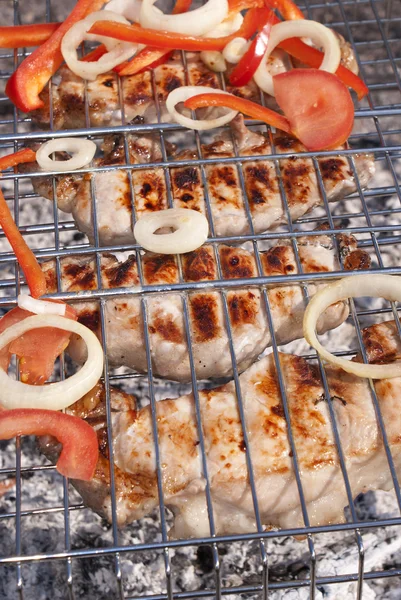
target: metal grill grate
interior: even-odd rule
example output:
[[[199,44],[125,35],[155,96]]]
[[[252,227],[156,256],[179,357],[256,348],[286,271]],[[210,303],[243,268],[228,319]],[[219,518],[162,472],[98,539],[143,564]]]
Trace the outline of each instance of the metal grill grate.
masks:
[[[181,293],[191,370],[191,387],[194,395],[211,535],[200,539],[170,540],[162,487],[157,432],[156,398],[166,394],[164,385],[153,377],[149,336],[145,335],[148,375],[110,370],[106,361],[104,379],[108,391],[110,382],[124,384],[135,393],[141,390],[149,397],[156,451],[159,498],[159,515],[131,527],[132,535],[117,530],[116,497],[112,494],[113,525],[110,530],[101,525],[100,520],[84,507],[68,485],[37,453],[32,461],[26,460],[20,447],[31,449],[27,442],[17,439],[15,455],[7,444],[9,461],[2,462],[0,472],[3,478],[15,477],[15,496],[0,513],[1,537],[10,532],[6,524],[15,523],[15,537],[1,547],[9,550],[0,556],[1,579],[15,584],[2,592],[8,598],[115,598],[156,600],[231,596],[235,598],[284,598],[285,591],[299,589],[303,597],[318,598],[323,585],[331,589],[344,582],[355,582],[354,598],[362,598],[364,581],[393,578],[395,590],[401,567],[365,563],[364,538],[369,532],[401,525],[400,514],[363,518],[354,503],[334,411],[329,401],[331,422],[349,503],[347,523],[311,527],[291,427],[288,432],[305,527],[289,530],[263,530],[249,450],[245,451],[257,531],[242,535],[216,535],[200,409],[189,322],[188,292],[208,287],[221,290],[239,412],[243,428],[245,447],[249,448],[226,295],[231,288],[283,283],[282,276],[264,276],[259,252],[265,243],[290,239],[297,261],[298,273],[286,276],[286,282],[299,283],[308,298],[308,283],[336,278],[340,273],[303,273],[296,240],[303,235],[333,235],[338,232],[353,233],[360,247],[370,252],[373,262],[371,272],[400,274],[401,192],[397,176],[401,171],[401,84],[399,70],[401,60],[401,13],[399,3],[391,0],[339,0],[324,2],[306,0],[302,7],[309,17],[331,25],[349,40],[357,54],[361,73],[370,88],[370,95],[356,108],[356,124],[349,148],[338,153],[346,157],[358,182],[354,161],[355,153],[374,152],[378,173],[367,191],[358,184],[356,193],[344,201],[328,204],[317,159],[331,152],[307,153],[314,161],[324,205],[292,224],[283,184],[280,189],[288,223],[280,230],[254,234],[250,207],[245,203],[249,235],[216,237],[206,194],[211,236],[208,242],[214,247],[219,277],[211,283],[181,281],[171,284],[146,285],[139,267],[142,289],[127,291],[140,297],[145,332],[148,321],[147,301],[152,295],[175,291]],[[99,234],[95,226],[94,245],[89,245],[78,233],[74,223],[45,200],[37,200],[26,175],[9,173],[2,177],[7,199],[13,204],[15,219],[40,259],[55,258],[60,291],[60,257],[71,255],[95,255],[99,282],[101,252],[131,250],[141,266],[140,250],[136,244],[99,246]],[[131,125],[122,120],[121,126],[41,132],[33,131],[30,120],[13,109],[4,94],[0,98],[0,149],[5,153],[16,150],[28,140],[70,136],[90,136],[95,140],[114,132],[124,135],[127,164],[86,169],[80,173],[124,169],[131,173],[144,166],[129,164],[127,133],[159,133],[163,160],[146,166],[164,170],[169,206],[173,205],[169,168],[189,164],[168,158],[167,138],[180,127],[164,123]],[[348,328],[334,338],[340,355],[353,355],[359,348],[365,357],[360,328],[373,321],[394,317],[401,332],[395,304],[365,305],[352,302]],[[258,276],[232,280],[223,278],[218,249],[219,244],[248,243],[252,245]],[[19,0],[1,0],[0,7],[9,24],[38,20],[53,20],[69,8],[47,0],[42,6]],[[325,545],[334,534],[339,536],[338,553],[345,551],[345,543],[357,549],[357,561],[342,573],[325,572],[319,565]],[[1,307],[14,307],[16,296],[23,281],[11,252],[2,244]],[[208,553],[209,568],[200,587],[193,589],[186,581],[180,560],[185,552]],[[306,536],[291,551],[305,567],[301,575],[289,571],[277,574],[277,553],[289,535]],[[229,580],[231,550],[240,545],[257,565],[252,579]],[[29,478],[52,482],[62,500],[35,506],[24,489]],[[206,190],[205,165],[216,163],[238,164],[243,197],[247,198],[240,166],[256,157],[239,157],[203,159],[199,135],[195,138],[198,154],[192,165],[199,165]],[[104,312],[106,298],[128,294],[126,289],[97,289],[78,296],[99,300],[103,345],[107,344]],[[385,445],[395,492],[396,504],[401,511],[401,492],[373,385],[372,398]],[[83,589],[76,577],[84,569],[93,570],[98,560],[111,577]],[[3,87],[10,73],[25,54],[1,51],[0,76]],[[58,517],[47,542],[38,547],[35,543],[38,527],[52,516]],[[284,380],[280,370],[277,344],[273,333],[272,346],[287,423],[289,416]],[[279,173],[280,161],[291,154],[279,154],[274,151],[269,157],[259,157],[273,161]],[[262,287],[270,331],[274,331],[267,291]],[[59,292],[52,296],[74,302],[79,298],[75,292]],[[42,585],[50,572],[56,574],[52,589],[45,589]],[[319,364],[326,397],[330,395],[323,365]],[[140,588],[137,568],[142,568],[148,587]],[[161,583],[158,592],[151,579],[156,568]],[[308,358],[316,359],[304,345],[295,346]],[[95,534],[81,536],[88,524],[92,522]],[[107,421],[111,423],[110,399],[107,394]],[[98,222],[92,188],[93,222]],[[316,552],[316,539],[324,541]],[[113,433],[108,427],[109,447]],[[330,229],[318,228],[327,221]],[[86,107],[86,118],[89,125],[89,111]],[[180,395],[178,385],[173,395]]]

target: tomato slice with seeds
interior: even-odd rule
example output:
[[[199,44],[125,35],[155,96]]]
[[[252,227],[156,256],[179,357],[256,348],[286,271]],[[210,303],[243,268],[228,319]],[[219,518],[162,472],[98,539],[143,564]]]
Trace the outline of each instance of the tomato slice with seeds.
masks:
[[[343,144],[348,138],[353,128],[354,116],[354,107],[349,90],[336,76],[325,71],[314,69],[296,69],[277,75],[273,78],[276,101],[290,123],[292,132],[306,147],[310,151],[333,149]]]

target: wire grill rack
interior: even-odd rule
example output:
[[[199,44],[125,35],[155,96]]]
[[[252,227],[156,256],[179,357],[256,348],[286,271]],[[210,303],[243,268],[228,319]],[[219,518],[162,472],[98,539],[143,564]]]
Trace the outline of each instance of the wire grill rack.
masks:
[[[201,388],[195,374],[188,311],[188,292],[205,287],[204,283],[189,283],[182,280],[174,284],[142,285],[142,289],[129,292],[140,294],[145,328],[147,332],[147,300],[151,295],[174,291],[181,292],[191,368],[191,387],[194,395],[203,470],[207,481],[206,489],[210,534],[207,538],[170,540],[168,534],[168,518],[164,503],[157,436],[156,398],[162,386],[153,376],[149,337],[145,335],[148,375],[114,371],[105,364],[104,381],[108,391],[110,382],[124,384],[135,392],[142,388],[150,400],[157,464],[159,511],[148,533],[129,541],[116,527],[116,496],[112,494],[113,523],[106,536],[80,543],[74,523],[75,516],[82,512],[81,527],[89,520],[100,521],[85,508],[54,469],[37,455],[31,463],[24,460],[24,442],[18,439],[12,461],[0,469],[3,480],[15,476],[15,496],[12,509],[0,512],[0,527],[7,522],[15,523],[15,534],[8,544],[9,552],[0,556],[0,571],[13,573],[14,586],[3,591],[7,598],[101,598],[105,597],[156,600],[231,596],[235,598],[281,598],[290,589],[303,591],[303,598],[316,598],[322,586],[335,587],[343,582],[354,582],[354,598],[363,598],[364,582],[399,577],[401,569],[395,566],[379,569],[365,564],[364,537],[368,531],[383,527],[394,528],[401,525],[401,515],[362,519],[354,503],[334,412],[329,401],[331,422],[349,503],[349,517],[346,523],[314,527],[310,525],[291,427],[289,437],[305,527],[288,530],[264,530],[260,515],[250,452],[246,457],[255,515],[256,531],[239,535],[216,535],[202,427],[198,392]],[[237,366],[230,327],[227,300],[227,291],[238,287],[283,283],[280,276],[264,277],[260,257],[260,244],[284,239],[291,241],[298,265],[298,274],[288,276],[286,281],[300,284],[307,299],[309,282],[337,278],[339,273],[303,273],[296,240],[303,235],[331,235],[342,232],[355,234],[359,246],[372,254],[372,272],[400,274],[401,194],[397,176],[401,171],[401,85],[399,69],[401,62],[401,12],[399,2],[390,0],[307,0],[300,6],[309,17],[331,25],[352,43],[362,75],[369,86],[370,94],[356,109],[356,126],[350,140],[350,148],[338,153],[347,157],[357,183],[357,192],[345,201],[328,204],[316,158],[330,153],[306,153],[314,160],[324,204],[295,223],[291,222],[284,188],[280,190],[288,219],[287,227],[255,235],[248,206],[249,235],[217,237],[211,224],[210,245],[250,242],[258,269],[258,277],[229,280],[221,276],[209,285],[221,291],[240,417],[243,428],[245,447],[249,448]],[[100,275],[100,252],[128,250],[135,253],[140,264],[140,249],[135,245],[100,247],[97,228],[92,246],[78,233],[74,222],[60,215],[55,202],[50,209],[50,218],[35,223],[35,198],[26,175],[9,172],[3,176],[6,197],[13,205],[15,219],[39,258],[55,258],[60,291],[60,258],[69,255],[95,255]],[[12,107],[3,92],[0,98],[0,148],[3,154],[16,150],[28,140],[68,136],[90,136],[97,140],[110,133],[122,133],[127,149],[127,136],[129,132],[159,134],[163,160],[147,166],[164,169],[167,187],[170,191],[169,167],[184,165],[187,161],[169,161],[165,138],[178,127],[167,123],[131,125],[122,121],[120,126],[42,132],[33,129],[29,119]],[[331,574],[320,571],[316,537],[327,534],[353,535],[358,561],[344,573]],[[342,355],[353,355],[359,348],[365,358],[360,328],[375,319],[395,318],[401,333],[396,306],[389,303],[362,305],[352,302],[347,332],[354,331],[351,346],[338,352]],[[42,5],[21,0],[1,0],[0,7],[8,24],[32,21],[55,20],[71,7],[46,0]],[[291,535],[302,536],[302,559],[307,567],[304,576],[299,577],[286,573],[279,578],[271,577],[269,569],[278,543]],[[244,545],[259,565],[253,580],[226,586],[224,548]],[[179,560],[180,551],[207,551],[210,563],[208,586],[200,589],[186,587]],[[85,593],[77,585],[74,575],[78,564],[90,560],[105,560],[114,583],[108,596],[100,584]],[[16,296],[23,282],[12,253],[3,244],[0,259],[2,269],[0,306],[5,309],[15,305]],[[29,505],[23,492],[26,479],[41,475],[59,486],[62,502],[44,506]],[[149,557],[164,564],[161,588],[157,594],[151,586],[140,593],[126,583],[137,575],[123,567],[128,560],[152,573]],[[356,152],[374,152],[378,174],[368,190],[361,190],[353,160]],[[32,533],[37,515],[48,519],[52,515],[60,515],[59,526],[46,546],[37,551]],[[401,510],[401,492],[373,385],[372,398],[385,445],[397,506]],[[128,293],[122,289],[98,289],[87,293],[86,298],[99,300],[102,330],[102,343],[106,344],[104,309],[106,299]],[[27,52],[2,51],[0,77],[3,87],[9,75]],[[44,570],[51,571],[56,563],[64,574],[50,591],[43,591],[40,578]],[[278,360],[279,349],[273,335],[272,346],[286,418],[289,423],[286,391]],[[35,588],[26,586],[26,573],[32,568],[39,568]],[[274,331],[267,293],[262,287],[270,331]],[[240,166],[249,159],[237,156],[217,160]],[[59,291],[54,297],[75,301],[76,293]],[[200,155],[192,164],[204,167],[214,159],[202,159]],[[265,158],[275,162],[278,169],[283,155],[273,154]],[[325,393],[330,398],[324,367],[320,365]],[[298,346],[306,357],[316,359],[305,346]],[[128,164],[114,168],[132,170],[141,166]],[[107,394],[107,420],[111,421],[110,401]],[[114,167],[106,166],[81,171],[109,170]],[[172,194],[168,190],[168,202],[172,206]],[[96,205],[93,201],[94,220],[96,224]],[[329,222],[329,229],[321,228],[324,222]]]

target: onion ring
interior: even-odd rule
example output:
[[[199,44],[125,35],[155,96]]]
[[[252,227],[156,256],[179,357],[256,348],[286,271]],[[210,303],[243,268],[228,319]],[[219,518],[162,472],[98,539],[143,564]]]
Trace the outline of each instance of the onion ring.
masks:
[[[0,334],[0,350],[28,331],[39,328],[52,327],[72,332],[82,337],[88,348],[88,359],[79,371],[66,380],[40,386],[28,385],[10,378],[7,373],[0,367],[0,404],[7,409],[22,408],[38,408],[54,410],[61,410],[71,405],[92,389],[102,375],[104,359],[103,349],[96,335],[86,327],[75,321],[59,316],[46,314],[31,316],[11,326]]]
[[[188,99],[199,94],[208,93],[214,93],[225,94],[228,92],[204,86],[183,86],[171,91],[166,100],[166,107],[171,117],[178,123],[184,127],[200,131],[207,130],[223,126],[232,120],[238,113],[238,111],[228,109],[225,115],[211,119],[204,119],[196,120],[179,113],[175,108],[178,103],[184,102]]]
[[[156,253],[167,254],[180,254],[193,251],[201,246],[206,241],[208,234],[208,223],[206,218],[200,213],[191,209],[177,208],[173,208],[146,214],[137,221],[134,227],[134,236],[137,242],[145,249]],[[155,231],[164,227],[171,228],[176,228],[174,232],[165,234],[155,235]]]
[[[236,32],[242,26],[244,18],[240,12],[233,14],[233,16],[229,16],[214,28],[206,33],[205,37],[211,38],[215,38],[227,36],[232,34]]]
[[[79,138],[59,138],[43,143],[36,153],[36,158],[37,162],[41,168],[47,171],[72,171],[83,167],[91,162],[96,152],[96,144],[90,140]],[[51,159],[50,154],[62,151],[73,154],[71,158],[65,161]]]
[[[228,16],[228,4],[227,0],[209,0],[202,6],[188,13],[176,14],[165,14],[154,5],[157,0],[142,0],[142,4],[140,12],[139,21],[143,28],[147,28],[179,33],[195,36],[202,36],[219,25]]]
[[[274,90],[273,79],[266,66],[267,59],[278,44],[287,39],[297,37],[310,37],[316,45],[323,48],[324,52],[324,60],[319,68],[331,73],[335,73],[341,61],[341,53],[338,40],[333,31],[318,22],[309,20],[296,20],[292,21],[285,21],[272,26],[269,42],[264,56],[262,61],[254,75],[254,79],[259,88],[270,95],[274,96]]]
[[[27,294],[20,294],[18,297],[18,305],[20,308],[35,314],[52,314],[60,316],[65,316],[66,308],[66,303],[51,302],[43,300],[36,299]]]
[[[111,11],[121,15],[127,19],[132,22],[139,22],[139,17],[141,5],[142,4],[140,0],[111,0],[107,4],[107,12]]]
[[[237,37],[230,41],[225,47],[222,52],[224,59],[228,62],[232,64],[238,64],[242,57],[249,48],[250,44],[246,39],[241,37]]]
[[[308,343],[314,348],[323,359],[341,368],[345,371],[361,377],[376,379],[392,378],[401,376],[401,363],[382,365],[374,365],[350,361],[334,355],[324,348],[317,339],[316,330],[316,324],[320,315],[332,304],[345,299],[366,296],[378,298],[384,298],[391,301],[401,301],[401,277],[386,275],[353,275],[326,286],[315,294],[310,301],[304,314],[303,327],[304,336]]]
[[[67,32],[64,36],[61,43],[61,52],[66,63],[72,72],[84,79],[91,80],[95,80],[98,75],[113,69],[117,65],[132,57],[135,53],[138,45],[127,42],[123,42],[104,36],[99,36],[87,33],[90,28],[96,21],[103,20],[115,21],[125,24],[131,24],[120,14],[107,10],[103,10],[92,13],[84,19],[74,24]],[[77,48],[84,40],[93,41],[97,41],[104,44],[109,51],[96,61],[92,62],[80,61],[77,54]]]

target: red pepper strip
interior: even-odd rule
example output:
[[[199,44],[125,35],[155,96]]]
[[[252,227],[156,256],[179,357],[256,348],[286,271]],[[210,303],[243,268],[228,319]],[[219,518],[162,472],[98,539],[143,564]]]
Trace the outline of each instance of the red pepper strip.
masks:
[[[32,150],[28,148],[24,148],[14,153],[0,158],[0,171],[12,167],[16,166],[22,163],[34,162],[36,159],[36,153]]]
[[[211,38],[191,36],[176,33],[143,28],[135,24],[131,25],[127,25],[115,22],[105,21],[99,21],[94,24],[89,32],[99,35],[105,35],[120,40],[151,45],[162,48],[188,50],[186,51],[216,50],[222,50],[230,41],[236,37],[243,37],[247,39],[251,37],[262,23],[265,23],[271,11],[265,8],[256,8],[248,11],[245,16],[243,23],[240,29],[233,34],[217,38]]]
[[[15,223],[1,190],[0,191],[0,224],[6,236],[16,255],[18,262],[24,273],[32,296],[37,298],[46,293],[46,282],[45,277],[34,255],[24,240]],[[15,166],[24,162],[33,162],[37,154],[30,149],[23,149],[15,153],[1,158],[0,161],[0,169],[3,170],[11,166]]]
[[[198,108],[211,107],[211,106],[226,107],[243,113],[255,119],[260,120],[283,131],[290,133],[290,125],[288,120],[283,116],[274,111],[248,100],[232,95],[218,93],[214,94],[205,93],[194,96],[185,101],[184,105],[188,108],[194,110]]]
[[[172,12],[172,14],[180,14],[184,13],[188,11],[192,3],[192,0],[176,0],[174,8]]]
[[[57,470],[66,477],[88,481],[93,477],[98,459],[98,442],[96,432],[87,422],[75,416],[61,413],[56,411],[41,409],[14,409],[0,411],[0,439],[5,440],[21,435],[50,435],[56,437],[63,447],[56,465]]]
[[[246,85],[252,78],[255,72],[259,66],[262,60],[267,48],[270,36],[272,26],[276,18],[272,11],[268,20],[259,33],[252,42],[250,47],[232,71],[229,80],[231,85],[239,87]]]
[[[120,76],[124,76],[137,74],[149,69],[154,68],[160,64],[162,64],[169,58],[173,51],[174,50],[167,50],[150,46],[147,46],[137,53],[131,61],[126,61],[114,68],[115,72],[119,73]]]
[[[167,61],[173,51],[172,49],[168,51],[163,50],[150,46],[146,46],[130,61],[126,61],[117,66],[113,70],[123,76],[138,74],[146,70],[154,68]],[[172,14],[180,14],[188,11],[192,3],[192,0],[177,0],[174,7]]]
[[[319,68],[323,60],[324,55],[321,51],[306,44],[297,38],[291,38],[280,43],[279,47],[285,50],[290,55],[312,68]],[[357,94],[359,100],[360,100],[369,93],[369,89],[361,78],[342,65],[339,66],[335,74],[346,86],[352,88]]]
[[[40,24],[24,25],[5,27],[0,27],[0,48],[15,48],[39,46],[40,45],[47,41],[54,32],[60,25],[60,23],[42,23]]]
[[[241,11],[257,7],[260,8],[264,7],[264,0],[228,0],[229,13],[228,14],[229,17],[234,15]]]
[[[286,20],[297,20],[306,19],[302,12],[296,4],[291,0],[265,0],[267,6],[271,8],[277,8],[284,18]]]
[[[31,294],[34,298],[38,298],[46,293],[46,283],[45,276],[40,267],[33,253],[27,245],[13,219],[10,210],[0,189],[0,224],[9,242],[13,249],[19,264],[24,273]]]
[[[18,109],[26,113],[44,106],[44,102],[40,99],[39,95],[51,77],[57,70],[63,62],[63,58],[60,49],[62,39],[73,24],[82,19],[92,12],[101,9],[104,0],[79,0],[68,17],[52,35],[49,39],[24,60],[8,81],[6,88],[6,93]]]
[[[95,62],[105,54],[107,53],[107,48],[102,44],[84,56],[81,60],[84,62]]]

